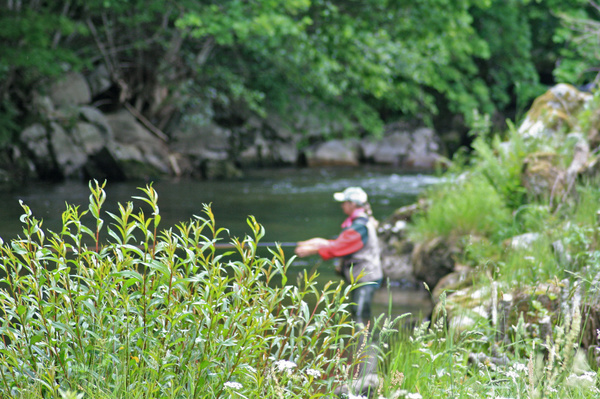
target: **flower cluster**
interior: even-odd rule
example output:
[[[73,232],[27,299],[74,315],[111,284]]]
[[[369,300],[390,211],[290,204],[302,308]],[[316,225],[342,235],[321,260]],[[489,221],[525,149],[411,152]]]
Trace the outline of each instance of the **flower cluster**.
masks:
[[[291,370],[295,368],[296,366],[297,365],[293,362],[286,360],[279,360],[275,362],[274,363],[275,367],[276,367],[278,372],[282,372],[287,371],[285,372],[291,373]]]
[[[228,388],[235,390],[239,390],[243,388],[243,385],[237,382],[235,382],[227,381],[229,382],[225,382],[224,385],[227,389]]]

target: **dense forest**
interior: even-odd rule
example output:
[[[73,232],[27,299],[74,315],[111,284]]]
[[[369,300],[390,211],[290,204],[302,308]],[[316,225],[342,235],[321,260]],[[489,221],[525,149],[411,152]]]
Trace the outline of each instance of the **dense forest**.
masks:
[[[170,124],[182,115],[226,125],[236,124],[241,115],[263,116],[270,111],[289,116],[288,110],[301,100],[314,114],[336,119],[345,126],[344,135],[380,135],[385,123],[403,119],[416,120],[445,130],[452,122],[468,128],[477,114],[489,114],[502,124],[506,117],[518,119],[536,96],[558,81],[581,85],[593,83],[597,73],[598,6],[589,0],[433,0],[415,1],[291,0],[229,1],[195,0],[68,0],[53,2],[37,0],[4,0],[0,4],[0,143],[13,143],[31,116],[32,95],[50,79],[71,70],[86,72],[105,67],[111,88],[93,101],[101,109],[127,107],[140,113],[150,123],[168,136]]]

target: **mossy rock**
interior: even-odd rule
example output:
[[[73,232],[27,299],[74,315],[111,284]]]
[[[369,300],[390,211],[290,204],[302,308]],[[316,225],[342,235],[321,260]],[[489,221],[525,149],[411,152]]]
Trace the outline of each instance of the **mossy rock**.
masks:
[[[563,178],[564,172],[561,168],[557,166],[559,159],[558,155],[554,153],[541,152],[531,154],[525,159],[523,164],[522,183],[532,197],[547,199],[552,195],[559,196],[563,193],[565,188]]]
[[[528,112],[525,120],[518,130],[523,134],[531,136],[551,135],[566,129],[572,129],[578,122],[577,117],[581,112],[592,97],[589,93],[581,92],[571,85],[567,84],[558,84],[542,95],[536,98]]]

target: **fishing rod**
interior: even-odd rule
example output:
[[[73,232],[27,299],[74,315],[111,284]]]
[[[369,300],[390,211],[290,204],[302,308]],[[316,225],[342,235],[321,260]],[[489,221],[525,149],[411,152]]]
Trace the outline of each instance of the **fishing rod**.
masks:
[[[275,246],[284,247],[295,247],[297,246],[297,242],[260,242],[256,244],[256,246],[261,247],[277,247]],[[235,244],[231,243],[215,243],[211,245],[215,247],[215,248],[220,249],[235,248],[236,246]],[[242,246],[246,246],[244,242],[241,242]]]
[[[273,242],[260,242],[255,246],[260,247],[274,247],[278,246],[283,247],[295,247],[299,244],[296,242],[281,242],[275,241]],[[214,244],[216,249],[217,248],[231,248],[235,247],[235,245],[230,243],[216,243],[218,244]]]

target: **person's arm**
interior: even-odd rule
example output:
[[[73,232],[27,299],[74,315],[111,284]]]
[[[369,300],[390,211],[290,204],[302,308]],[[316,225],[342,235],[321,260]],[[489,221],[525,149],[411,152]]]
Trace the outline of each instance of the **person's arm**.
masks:
[[[354,223],[350,228],[343,230],[339,237],[335,240],[329,241],[328,245],[322,247],[318,249],[318,254],[325,260],[326,260],[336,257],[341,257],[353,254],[364,247],[368,239],[368,228],[363,224]]]
[[[300,257],[304,257],[316,254],[318,254],[318,251],[323,247],[329,245],[330,241],[324,238],[313,238],[308,240],[299,242],[298,241],[297,246],[294,253]]]

